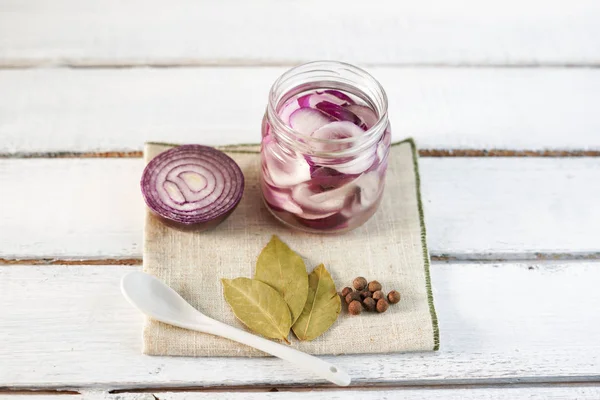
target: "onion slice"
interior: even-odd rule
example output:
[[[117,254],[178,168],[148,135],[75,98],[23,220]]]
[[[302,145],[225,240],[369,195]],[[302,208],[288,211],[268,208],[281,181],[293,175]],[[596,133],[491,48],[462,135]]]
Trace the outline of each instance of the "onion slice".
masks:
[[[234,160],[221,151],[203,145],[184,145],[163,152],[150,161],[144,170],[141,181],[142,194],[149,209],[170,224],[183,229],[203,229],[215,226],[222,221],[233,211],[240,201],[244,190],[244,175]]]
[[[292,113],[289,118],[289,125],[296,131],[300,133],[309,135],[329,123],[335,121],[330,116],[318,110],[306,107],[302,107]]]
[[[357,196],[353,198],[353,201],[340,212],[347,217],[351,217],[365,211],[367,209],[375,204],[380,197],[383,188],[381,175],[376,171],[372,171],[362,175],[353,182],[356,186],[357,190]]]
[[[343,105],[356,104],[350,97],[339,91],[335,90],[326,90],[324,91],[318,91],[304,95],[298,98],[297,101],[300,107],[306,107],[315,108],[317,104],[323,101],[327,101],[339,105]]]
[[[297,215],[296,219],[300,224],[309,228],[321,231],[331,231],[331,232],[346,228],[348,226],[348,222],[349,218],[346,217],[340,213],[335,213],[328,216],[322,218],[316,219],[311,219],[303,217],[303,215]]]
[[[363,121],[367,129],[369,129],[378,122],[378,117],[376,113],[370,108],[365,106],[355,104],[353,105],[349,105],[345,108],[351,112]]]
[[[290,194],[285,192],[269,186],[266,182],[263,182],[262,192],[264,200],[268,203],[269,206],[277,211],[283,210],[294,214],[298,214],[302,213],[302,208],[295,203]]]
[[[322,101],[316,105],[316,108],[326,114],[340,121],[347,121],[351,122],[365,130],[368,128],[359,117],[347,108],[341,106],[337,104],[326,101]]]
[[[261,154],[265,167],[271,182],[276,186],[281,188],[290,187],[305,181],[310,180],[310,166],[305,158],[300,153],[289,154],[283,151],[279,145],[271,138],[268,137],[263,139],[263,150]]]
[[[293,113],[301,107],[297,101],[298,100],[293,99],[284,104],[282,108],[278,111],[278,113],[280,117],[283,121],[284,123],[289,125],[290,119],[291,114]]]
[[[309,210],[311,214],[315,215],[322,214],[328,214],[341,211],[346,203],[356,192],[356,186],[351,182],[338,188],[330,190],[325,190],[319,185],[312,183],[303,183],[295,187],[292,192],[292,198],[302,207],[306,210]]]
[[[365,132],[361,128],[349,121],[334,121],[313,132],[311,137],[318,139],[329,140],[333,142],[325,143],[318,142],[313,145],[317,151],[322,151],[331,152],[343,150],[348,148],[352,145],[349,143],[336,143],[335,140],[356,137],[361,135]]]

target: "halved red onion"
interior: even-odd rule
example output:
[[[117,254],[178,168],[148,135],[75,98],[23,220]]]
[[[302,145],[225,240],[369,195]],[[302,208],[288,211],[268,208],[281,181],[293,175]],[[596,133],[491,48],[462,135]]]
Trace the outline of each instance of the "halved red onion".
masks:
[[[292,113],[289,118],[289,124],[291,128],[300,133],[309,135],[329,123],[334,121],[334,119],[328,115],[318,110],[312,108],[302,107]]]
[[[378,122],[378,118],[377,114],[370,108],[362,105],[352,104],[347,106],[345,108],[354,114],[363,121],[367,128],[369,129]]]
[[[365,130],[368,128],[359,117],[347,108],[341,106],[337,104],[327,101],[323,101],[315,105],[317,109],[334,118],[340,121],[349,121]]]
[[[144,199],[150,210],[167,222],[184,229],[201,229],[214,226],[223,221],[235,208],[241,199],[244,188],[244,175],[234,160],[221,151],[203,145],[183,145],[163,152],[150,161],[144,170],[141,181],[141,188]]]

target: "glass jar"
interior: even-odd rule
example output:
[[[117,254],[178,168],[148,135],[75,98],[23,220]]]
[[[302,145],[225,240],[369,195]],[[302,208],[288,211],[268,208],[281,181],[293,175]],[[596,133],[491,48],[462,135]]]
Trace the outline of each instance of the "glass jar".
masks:
[[[317,61],[296,67],[283,74],[272,86],[262,126],[261,157],[261,190],[266,206],[277,219],[294,228],[321,233],[337,233],[349,231],[363,224],[376,212],[383,193],[391,135],[387,112],[387,97],[381,85],[366,71],[346,63],[327,61]]]

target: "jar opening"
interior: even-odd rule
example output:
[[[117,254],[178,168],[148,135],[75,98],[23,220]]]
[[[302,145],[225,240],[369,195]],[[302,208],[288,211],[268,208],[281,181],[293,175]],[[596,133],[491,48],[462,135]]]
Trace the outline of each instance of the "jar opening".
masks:
[[[298,66],[286,72],[277,79],[271,88],[267,110],[267,117],[279,141],[292,148],[323,157],[337,157],[355,154],[375,144],[383,135],[388,125],[387,109],[388,105],[387,97],[383,88],[369,73],[357,67],[344,63],[332,61],[317,61]],[[311,91],[322,91],[333,90],[354,96],[362,102],[376,114],[377,121],[360,135],[340,138],[320,138],[294,130],[280,115],[282,108],[289,100]],[[322,151],[321,149],[343,144],[340,150],[332,151]]]

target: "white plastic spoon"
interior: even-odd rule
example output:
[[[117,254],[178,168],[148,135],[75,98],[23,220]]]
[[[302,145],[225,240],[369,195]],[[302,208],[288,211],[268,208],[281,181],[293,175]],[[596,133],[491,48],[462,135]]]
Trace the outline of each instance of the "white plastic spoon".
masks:
[[[175,326],[220,336],[252,347],[295,364],[302,369],[313,372],[325,379],[337,385],[348,386],[351,381],[350,375],[337,367],[318,358],[288,347],[238,329],[208,317],[197,310],[188,303],[174,290],[153,276],[145,273],[136,271],[129,273],[122,278],[121,289],[123,294],[129,302],[151,318]]]

